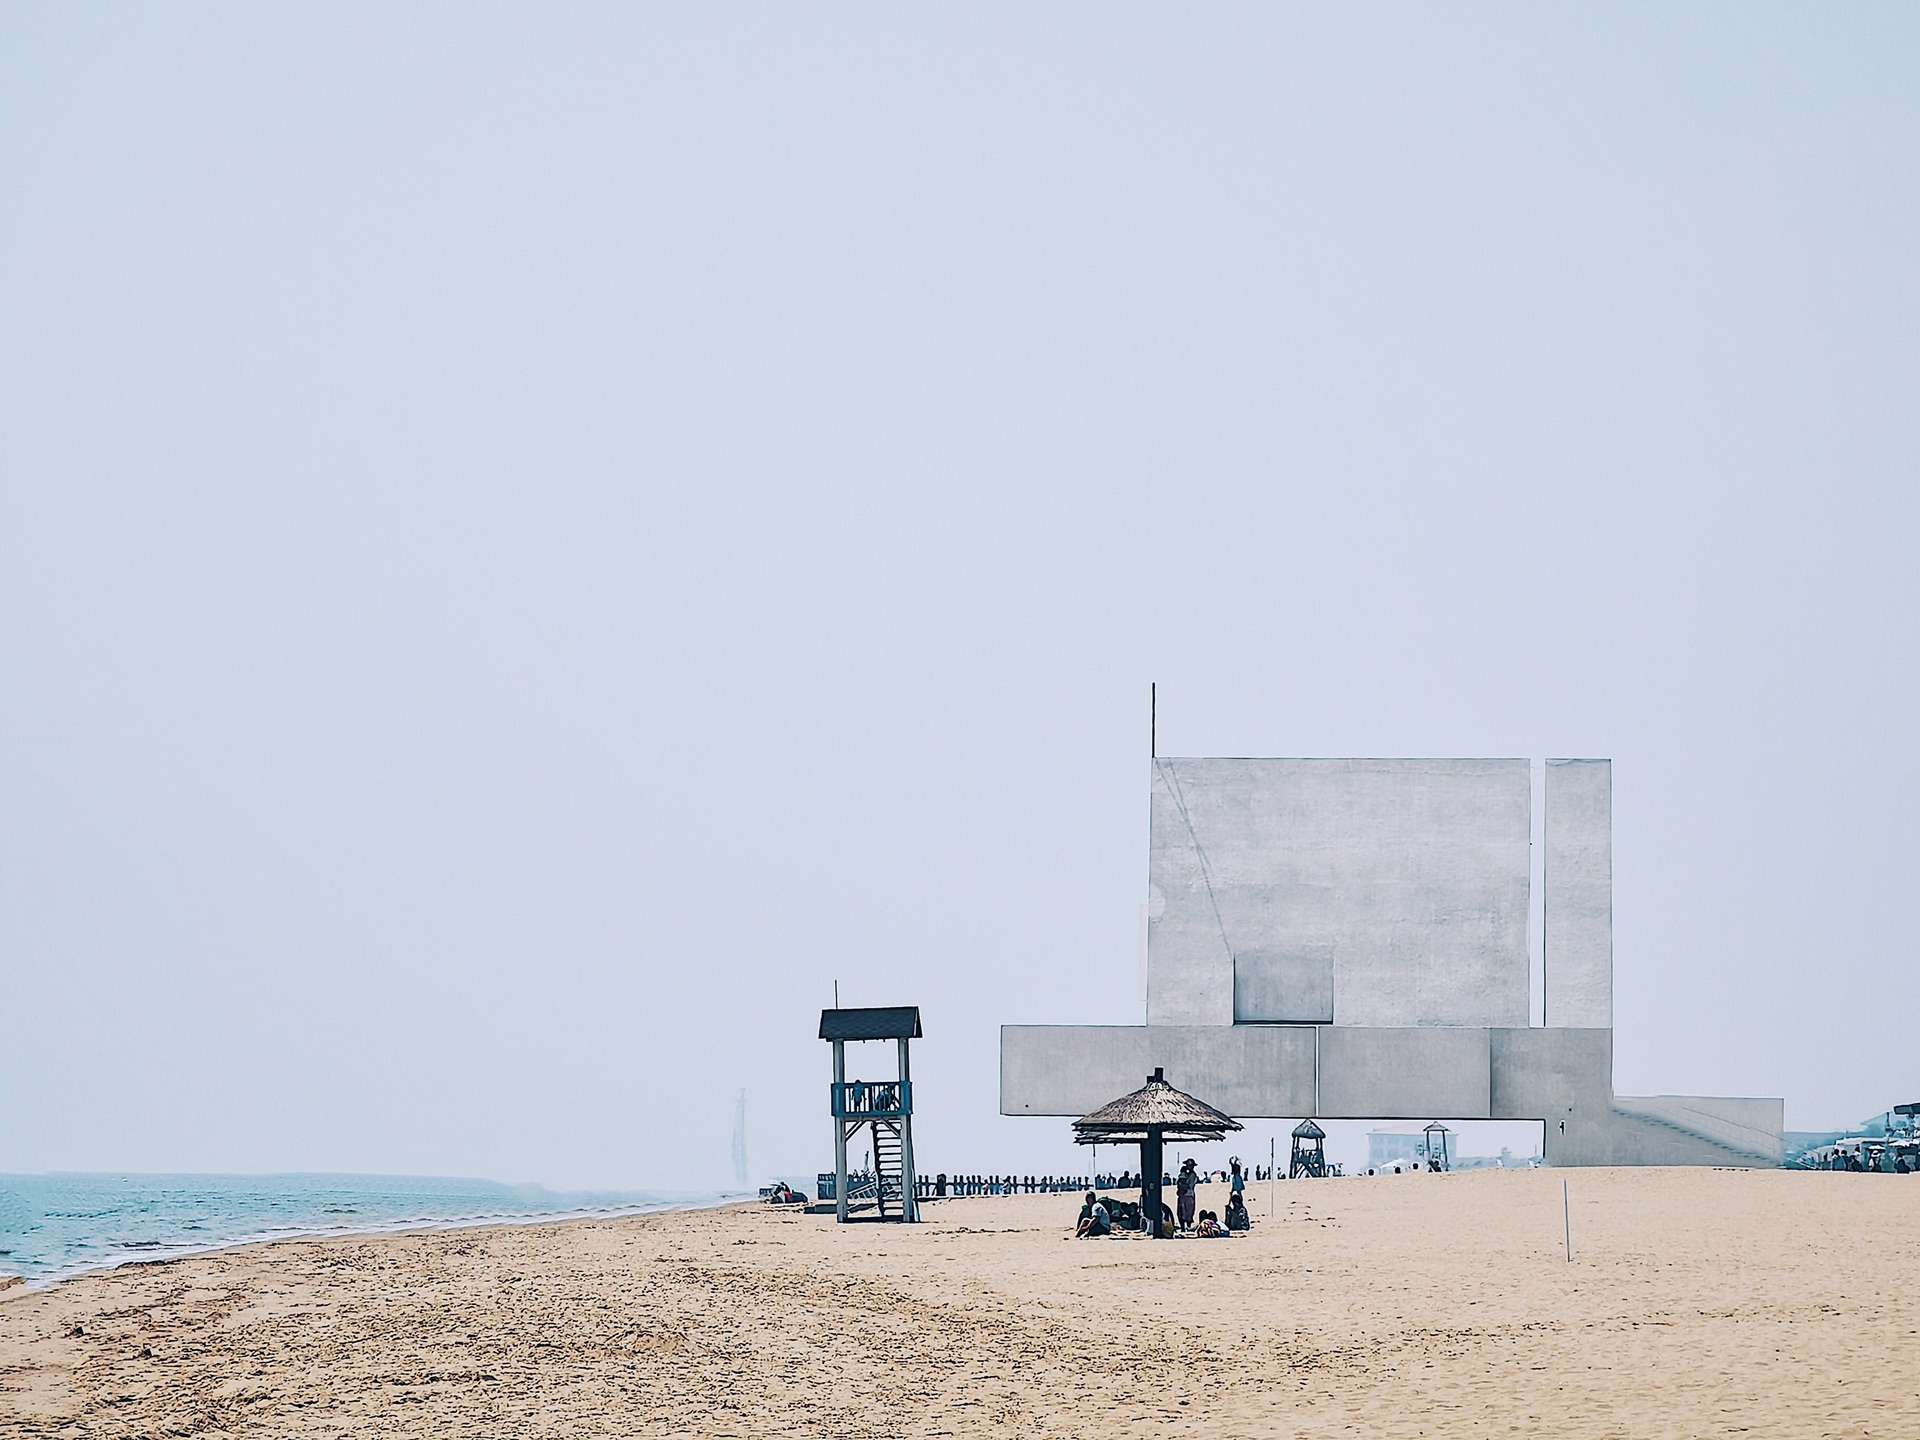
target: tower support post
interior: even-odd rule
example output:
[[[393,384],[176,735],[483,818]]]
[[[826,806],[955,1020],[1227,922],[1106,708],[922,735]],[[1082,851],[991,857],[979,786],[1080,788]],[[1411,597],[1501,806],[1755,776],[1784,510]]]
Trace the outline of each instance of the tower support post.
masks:
[[[909,1041],[905,1036],[897,1037],[898,1057],[898,1073],[903,1112],[901,1119],[902,1195],[902,1222],[912,1223],[919,1220],[912,1135],[911,1090],[909,1059]]]
[[[835,1116],[836,1220],[845,1224],[849,1215],[848,1201],[847,1144],[849,1123],[838,1115],[845,1084],[845,1042],[837,1039],[832,1042],[833,1090]]]
[[[1155,1238],[1163,1238],[1162,1216],[1163,1132],[1156,1126],[1148,1129],[1146,1138],[1141,1142],[1141,1160],[1142,1172],[1141,1201],[1147,1224],[1146,1234]]]

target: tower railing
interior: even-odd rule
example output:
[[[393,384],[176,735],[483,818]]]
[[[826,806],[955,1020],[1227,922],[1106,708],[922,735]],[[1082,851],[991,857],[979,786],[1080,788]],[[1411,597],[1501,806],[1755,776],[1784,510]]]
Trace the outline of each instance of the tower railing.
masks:
[[[841,1119],[897,1118],[911,1113],[911,1081],[897,1081],[877,1082],[852,1081],[831,1084],[832,1114]]]

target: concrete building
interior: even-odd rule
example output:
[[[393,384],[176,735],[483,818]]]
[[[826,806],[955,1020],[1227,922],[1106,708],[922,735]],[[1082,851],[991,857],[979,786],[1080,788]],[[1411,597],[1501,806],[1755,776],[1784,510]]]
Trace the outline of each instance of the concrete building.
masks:
[[[1529,917],[1533,780],[1528,760],[1158,759],[1154,760],[1144,973],[1146,1025],[1002,1027],[1002,1114],[1078,1116],[1135,1087],[1157,1065],[1181,1088],[1236,1117],[1391,1119],[1527,1119],[1543,1121],[1548,1163],[1779,1165],[1782,1153],[1782,1100],[1614,1095],[1612,1087],[1612,949],[1610,761],[1553,759],[1544,765],[1544,1025],[1530,1025]]]

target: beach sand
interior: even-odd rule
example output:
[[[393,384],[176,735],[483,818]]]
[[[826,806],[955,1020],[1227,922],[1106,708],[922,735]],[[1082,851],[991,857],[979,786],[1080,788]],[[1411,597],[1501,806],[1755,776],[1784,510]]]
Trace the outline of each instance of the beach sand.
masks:
[[[1282,1182],[1276,1218],[1236,1241],[1071,1240],[1072,1195],[946,1201],[919,1227],[855,1225],[756,1207],[551,1225],[278,1243],[79,1278],[45,1291],[0,1291],[0,1435],[469,1436],[1266,1436],[1920,1436],[1920,1178],[1793,1172],[1571,1170]],[[1571,1192],[1573,1261],[1563,1255],[1561,1181]],[[1250,1192],[1259,1218],[1269,1187]]]

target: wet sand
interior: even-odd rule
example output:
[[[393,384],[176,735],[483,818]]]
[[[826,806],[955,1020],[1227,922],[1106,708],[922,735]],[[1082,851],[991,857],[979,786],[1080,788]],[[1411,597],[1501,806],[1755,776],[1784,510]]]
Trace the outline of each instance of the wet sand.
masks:
[[[1071,1241],[1074,1196],[973,1199],[932,1206],[922,1227],[850,1226],[756,1207],[526,1227],[279,1243],[79,1278],[46,1291],[0,1291],[0,1435],[465,1436],[1260,1436],[1920,1436],[1920,1177],[1696,1170],[1572,1171],[1366,1178],[1282,1184],[1269,1222],[1264,1184],[1253,1187],[1254,1232],[1236,1241]],[[1563,1257],[1561,1180],[1571,1184],[1574,1258]]]

